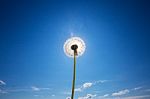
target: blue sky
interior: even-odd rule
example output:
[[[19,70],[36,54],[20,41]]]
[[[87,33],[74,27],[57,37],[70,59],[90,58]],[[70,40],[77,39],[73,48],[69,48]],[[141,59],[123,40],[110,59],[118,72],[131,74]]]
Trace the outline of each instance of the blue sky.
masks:
[[[72,80],[73,59],[66,56],[63,50],[63,45],[66,40],[71,37],[71,34],[82,38],[86,44],[86,50],[83,56],[77,59],[77,73],[76,86],[75,99],[150,99],[150,43],[150,18],[150,2],[147,0],[73,0],[68,1],[64,0],[52,0],[46,1],[42,0],[40,1],[36,0],[32,1],[16,1],[2,0],[0,3],[0,57],[0,99],[67,99],[70,95]]]

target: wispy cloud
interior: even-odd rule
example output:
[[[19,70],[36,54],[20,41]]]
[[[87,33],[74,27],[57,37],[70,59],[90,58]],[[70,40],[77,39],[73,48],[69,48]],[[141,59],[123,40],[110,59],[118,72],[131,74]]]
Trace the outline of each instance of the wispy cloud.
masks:
[[[88,94],[87,95],[82,97],[78,97],[78,99],[94,99],[92,98],[96,97],[96,95]]]
[[[84,83],[81,87],[75,89],[76,92],[80,92],[88,88],[90,88],[93,84],[94,83],[86,82],[88,83]]]
[[[84,89],[91,87],[93,84],[94,83],[84,83],[83,86]]]
[[[125,96],[111,97],[105,97],[101,96],[94,98],[97,99],[149,99],[150,97],[150,95],[141,95],[137,96]]]
[[[30,87],[24,88],[14,88],[8,89],[8,88],[4,90],[1,90],[0,88],[0,93],[11,93],[24,92],[28,92],[37,91],[41,91],[52,90],[49,88],[42,88],[41,86],[41,88],[34,86]]]
[[[108,80],[97,80],[99,81],[95,81],[94,84],[103,83],[110,81]]]
[[[6,83],[2,80],[0,80],[0,85],[6,85]]]
[[[42,88],[34,86],[31,86],[31,88],[33,91],[37,91],[46,90],[50,90],[50,88]]]
[[[103,97],[108,97],[109,95],[110,94],[107,94],[103,95]]]
[[[84,90],[93,86],[94,85],[98,84],[99,83],[103,83],[109,81],[107,80],[98,80],[100,81],[91,82],[87,82],[80,86],[79,88],[75,88],[76,93],[77,92],[80,92]],[[96,97],[96,95],[88,94],[87,95],[82,97],[78,97],[78,99],[92,99]],[[66,92],[63,94],[67,94],[70,95],[72,93],[70,92]],[[72,99],[69,97],[65,98],[68,99]]]
[[[114,92],[115,93],[107,93],[103,95],[99,96],[100,95],[96,96],[98,95],[87,94],[87,95],[82,97],[78,97],[78,99],[94,99],[92,98],[97,99],[150,99],[150,95],[138,95],[132,96],[131,94],[131,97],[129,93],[134,92],[138,92],[138,90],[139,90],[143,91],[140,89],[142,89],[144,88],[140,86],[138,87],[133,88],[129,89],[126,89]],[[99,82],[98,81],[96,82],[90,83],[92,82],[88,83],[84,83],[80,88],[76,89],[78,91],[82,91],[87,88],[89,88],[98,83],[103,83],[107,81]],[[150,89],[146,89],[148,90],[142,90],[145,91],[150,91]],[[127,96],[125,95],[128,94]]]
[[[0,94],[3,94],[8,93],[8,92],[1,89],[0,90]],[[2,80],[0,80],[0,85],[6,85],[6,83]]]
[[[81,87],[75,89],[76,92],[80,92],[88,88],[92,87],[92,86],[97,84],[100,83],[104,83],[108,81],[109,80],[101,80],[93,82],[88,82],[84,83]]]
[[[50,96],[55,97],[55,95],[53,94]]]
[[[76,88],[75,91],[77,92],[81,92],[83,90],[81,86],[80,88]]]
[[[123,97],[120,99],[145,99],[146,97],[146,99],[150,98],[150,95],[141,95],[139,96],[133,96]]]
[[[140,90],[144,87],[139,86],[141,87],[137,87],[130,89],[120,90],[120,91],[109,94],[106,94],[102,96],[97,96],[98,99],[145,99],[146,97],[146,99],[150,97],[150,95],[146,95],[136,96],[131,96],[127,95],[129,96],[124,96],[125,94],[129,94],[131,92],[135,92],[133,91],[138,92],[137,90]],[[144,91],[146,91],[145,89]],[[148,91],[148,90],[147,89],[147,91]],[[150,90],[149,89],[149,91],[150,91]]]
[[[98,95],[96,99],[109,99],[107,98],[111,95],[107,94],[103,94],[105,95],[99,96]]]
[[[36,87],[37,86],[33,86],[30,88],[34,91],[40,91],[40,88]]]
[[[133,88],[133,90],[139,90],[143,88],[141,87],[137,87]]]
[[[112,93],[112,96],[119,96],[124,95],[132,91],[136,91],[142,89],[141,85],[140,87],[136,87],[132,89],[128,89],[122,90],[118,92]]]
[[[118,92],[112,93],[112,96],[119,96],[124,95],[130,92],[128,89],[124,89],[126,90],[122,90]]]

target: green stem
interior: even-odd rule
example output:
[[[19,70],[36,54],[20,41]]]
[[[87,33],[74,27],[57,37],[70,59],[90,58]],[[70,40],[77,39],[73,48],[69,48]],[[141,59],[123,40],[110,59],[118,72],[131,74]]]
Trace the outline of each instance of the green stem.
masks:
[[[76,52],[74,50],[74,64],[73,75],[72,88],[72,92],[71,99],[74,99],[74,94],[75,84],[76,72]]]

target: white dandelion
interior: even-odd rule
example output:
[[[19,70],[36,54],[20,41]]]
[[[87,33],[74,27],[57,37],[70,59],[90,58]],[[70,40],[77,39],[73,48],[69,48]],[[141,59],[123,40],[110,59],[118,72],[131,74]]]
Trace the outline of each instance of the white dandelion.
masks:
[[[76,55],[77,57],[82,55],[85,51],[86,46],[85,45],[84,41],[79,37],[72,37],[67,40],[66,41],[64,44],[64,51],[66,55],[73,58],[74,56],[74,51],[73,46],[74,44],[77,48],[76,49]]]
[[[64,51],[67,56],[74,58],[73,74],[72,87],[71,99],[74,99],[75,83],[76,75],[76,57],[81,56],[85,51],[85,49],[86,47],[84,42],[81,38],[77,37],[72,37],[67,40],[66,41],[64,45]]]

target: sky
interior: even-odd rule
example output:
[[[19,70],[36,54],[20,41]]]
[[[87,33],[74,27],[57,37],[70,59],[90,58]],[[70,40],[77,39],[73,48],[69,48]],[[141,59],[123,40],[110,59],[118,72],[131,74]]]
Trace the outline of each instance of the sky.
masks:
[[[150,38],[150,4],[149,0],[68,0],[13,0],[1,0],[0,3],[0,99],[69,99],[71,92],[73,65],[73,59],[66,56],[63,49],[63,46],[66,40],[72,36],[79,37],[83,39],[86,45],[86,49],[84,54],[81,57],[77,58],[77,66],[75,94],[75,99],[150,99]]]

